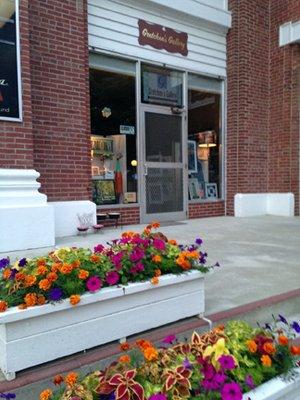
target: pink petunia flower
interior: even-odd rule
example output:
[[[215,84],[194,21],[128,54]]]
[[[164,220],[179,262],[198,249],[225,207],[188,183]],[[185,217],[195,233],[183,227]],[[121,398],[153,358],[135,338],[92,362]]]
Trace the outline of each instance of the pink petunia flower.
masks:
[[[94,252],[96,253],[100,253],[104,250],[104,246],[100,244],[96,245],[94,248]]]
[[[90,292],[94,292],[100,289],[102,285],[102,283],[101,279],[97,276],[92,276],[87,280],[86,285],[87,288]]]
[[[118,273],[119,272],[113,271],[111,271],[106,274],[106,280],[109,285],[114,285],[119,281],[120,277]]]
[[[159,239],[154,239],[153,242],[153,246],[157,249],[162,251],[165,250],[165,242]]]
[[[226,383],[223,387],[221,391],[221,399],[224,400],[242,400],[242,392],[240,387],[237,383],[233,382],[229,383]]]

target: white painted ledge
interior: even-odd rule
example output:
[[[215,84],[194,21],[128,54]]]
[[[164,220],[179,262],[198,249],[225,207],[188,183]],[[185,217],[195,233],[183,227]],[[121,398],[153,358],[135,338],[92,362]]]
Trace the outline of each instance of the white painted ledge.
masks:
[[[298,368],[294,371],[296,371],[297,375],[295,379],[286,381],[280,377],[275,378],[259,386],[253,390],[243,395],[243,400],[298,400],[300,399],[300,368]]]
[[[247,217],[265,215],[270,215],[285,216],[290,217],[294,216],[294,197],[293,193],[263,193],[247,194],[237,193],[234,198],[234,211],[235,217]]]
[[[96,213],[96,204],[88,200],[84,200],[80,201],[65,201],[49,202],[49,204],[53,206],[54,210],[55,230],[55,237],[73,236],[78,233],[77,228],[80,224],[79,222],[78,215],[87,214],[92,214],[92,225],[96,224],[97,220]]]
[[[0,252],[8,252],[16,250],[22,250],[42,247],[53,246],[55,241],[54,236],[54,218],[53,207],[47,203],[47,196],[39,192],[40,184],[37,179],[40,175],[37,171],[33,170],[19,169],[0,169]]]
[[[294,43],[300,43],[300,21],[296,21],[298,22],[289,22],[284,24],[280,26],[279,31],[279,46],[282,46]]]

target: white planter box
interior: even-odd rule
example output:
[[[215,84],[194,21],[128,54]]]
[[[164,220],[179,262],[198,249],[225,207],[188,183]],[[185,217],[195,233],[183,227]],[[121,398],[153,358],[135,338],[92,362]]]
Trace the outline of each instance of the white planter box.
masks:
[[[300,400],[300,368],[297,368],[298,375],[295,380],[285,381],[279,377],[273,379],[259,386],[255,389],[243,395],[243,400],[296,400]]]
[[[25,310],[20,310],[16,307],[10,309],[0,316],[0,366],[7,379],[14,379],[15,372],[30,367],[106,343],[191,316],[198,315],[202,318],[204,311],[204,274],[197,271],[191,271],[185,274],[160,276],[159,285],[153,285],[149,282],[135,283],[124,286],[105,288],[94,294],[84,294],[79,304],[75,306],[71,306],[68,299],[56,304],[47,304],[43,306],[31,307]]]

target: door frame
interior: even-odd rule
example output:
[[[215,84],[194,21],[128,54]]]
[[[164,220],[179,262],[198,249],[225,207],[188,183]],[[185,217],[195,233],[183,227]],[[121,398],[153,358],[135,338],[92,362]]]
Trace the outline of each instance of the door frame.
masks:
[[[139,108],[140,121],[139,122],[139,162],[138,166],[139,182],[139,192],[141,208],[140,209],[140,221],[143,223],[148,223],[154,220],[165,221],[187,220],[188,206],[188,194],[187,187],[188,189],[187,151],[187,121],[185,108],[182,109],[182,113],[180,114],[181,120],[182,160],[180,163],[163,163],[159,167],[166,168],[174,167],[176,165],[180,168],[182,168],[183,210],[182,211],[161,213],[147,214],[146,183],[146,178],[147,168],[157,166],[158,162],[146,162],[145,133],[145,113],[148,112],[167,115],[175,115],[172,111],[170,106],[164,106],[140,103]]]

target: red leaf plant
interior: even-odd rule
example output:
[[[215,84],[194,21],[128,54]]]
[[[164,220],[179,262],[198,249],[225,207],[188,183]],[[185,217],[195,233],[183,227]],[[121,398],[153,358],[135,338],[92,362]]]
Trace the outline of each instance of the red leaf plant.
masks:
[[[191,371],[182,366],[177,366],[175,370],[169,369],[164,373],[165,382],[164,389],[165,392],[170,392],[173,394],[173,398],[178,397],[189,397],[190,393],[191,385],[189,379],[192,373]]]

